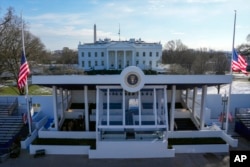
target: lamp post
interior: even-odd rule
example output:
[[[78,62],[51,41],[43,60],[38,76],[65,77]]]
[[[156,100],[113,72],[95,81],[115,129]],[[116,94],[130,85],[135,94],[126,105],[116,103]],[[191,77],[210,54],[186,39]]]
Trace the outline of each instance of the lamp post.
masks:
[[[228,97],[226,96],[226,92],[222,98],[223,111],[222,114],[222,123],[221,128],[223,131],[224,127],[224,119],[226,108],[227,103],[228,101]]]

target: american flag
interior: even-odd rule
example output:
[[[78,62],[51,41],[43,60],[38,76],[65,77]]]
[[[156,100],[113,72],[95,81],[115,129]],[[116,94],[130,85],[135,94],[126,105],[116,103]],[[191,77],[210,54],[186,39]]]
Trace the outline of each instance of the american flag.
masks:
[[[247,65],[247,63],[244,57],[239,54],[238,55],[236,49],[233,49],[233,53],[232,64],[232,70],[235,71],[240,71],[247,75],[248,75],[248,72],[246,71]]]
[[[19,70],[18,81],[18,89],[20,89],[24,88],[27,83],[27,79],[30,72],[28,64],[25,56],[23,50],[22,52],[21,61],[21,65]]]

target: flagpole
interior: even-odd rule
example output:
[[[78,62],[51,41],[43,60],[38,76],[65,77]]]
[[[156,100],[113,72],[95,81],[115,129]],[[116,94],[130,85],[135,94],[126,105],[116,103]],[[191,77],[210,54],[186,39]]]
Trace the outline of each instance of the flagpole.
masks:
[[[31,134],[31,121],[30,106],[29,92],[28,89],[28,78],[26,81],[25,88],[25,92],[27,93],[25,93],[27,112],[28,121],[29,131],[30,136]],[[22,30],[22,46],[23,54],[26,55],[25,52],[24,36],[24,32],[23,28],[24,30],[23,21],[22,14],[21,12],[21,16]]]
[[[232,88],[232,81],[229,86],[228,102],[227,105],[226,120],[226,128],[225,130],[227,134],[228,132],[228,121],[230,109],[231,98]],[[230,69],[230,74],[233,78],[232,71],[232,64],[233,54],[235,39],[235,34],[236,20],[236,16],[237,12],[238,11],[234,10],[234,20],[233,31],[233,35],[232,48],[232,52],[231,59],[230,64],[231,62]]]
[[[235,39],[235,34],[236,20],[236,16],[237,12],[238,11],[234,10],[235,14],[234,15],[234,22],[233,31],[233,35],[232,48],[231,62],[230,74],[232,74],[232,64],[233,54]]]

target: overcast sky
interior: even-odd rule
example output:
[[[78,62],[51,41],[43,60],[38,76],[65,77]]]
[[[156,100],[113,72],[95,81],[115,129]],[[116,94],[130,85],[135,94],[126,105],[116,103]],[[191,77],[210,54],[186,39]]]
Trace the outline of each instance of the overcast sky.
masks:
[[[15,9],[16,14],[20,14],[22,10],[24,20],[28,23],[28,29],[36,36],[40,38],[48,50],[56,50],[64,47],[68,47],[72,49],[77,49],[79,42],[84,43],[93,42],[93,25],[96,24],[97,28],[97,39],[110,38],[113,40],[119,40],[118,32],[120,23],[120,36],[121,40],[129,40],[130,38],[141,39],[147,42],[160,42],[164,46],[167,41],[179,39],[190,48],[197,48],[204,47],[216,50],[225,50],[230,51],[232,47],[234,10],[237,10],[237,20],[235,46],[246,43],[246,37],[250,32],[250,0],[0,0],[0,13],[1,17],[6,13],[6,9],[11,6]]]

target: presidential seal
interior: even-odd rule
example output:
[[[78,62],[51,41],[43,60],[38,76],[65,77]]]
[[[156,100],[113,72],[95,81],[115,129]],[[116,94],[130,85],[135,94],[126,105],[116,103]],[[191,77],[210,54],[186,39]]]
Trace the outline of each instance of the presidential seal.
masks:
[[[127,76],[127,84],[131,86],[136,86],[138,83],[139,79],[137,74],[132,74],[134,73],[130,74]]]
[[[140,90],[144,85],[144,73],[139,68],[134,66],[131,66],[124,69],[121,74],[121,85],[126,91],[131,92],[135,92]]]

